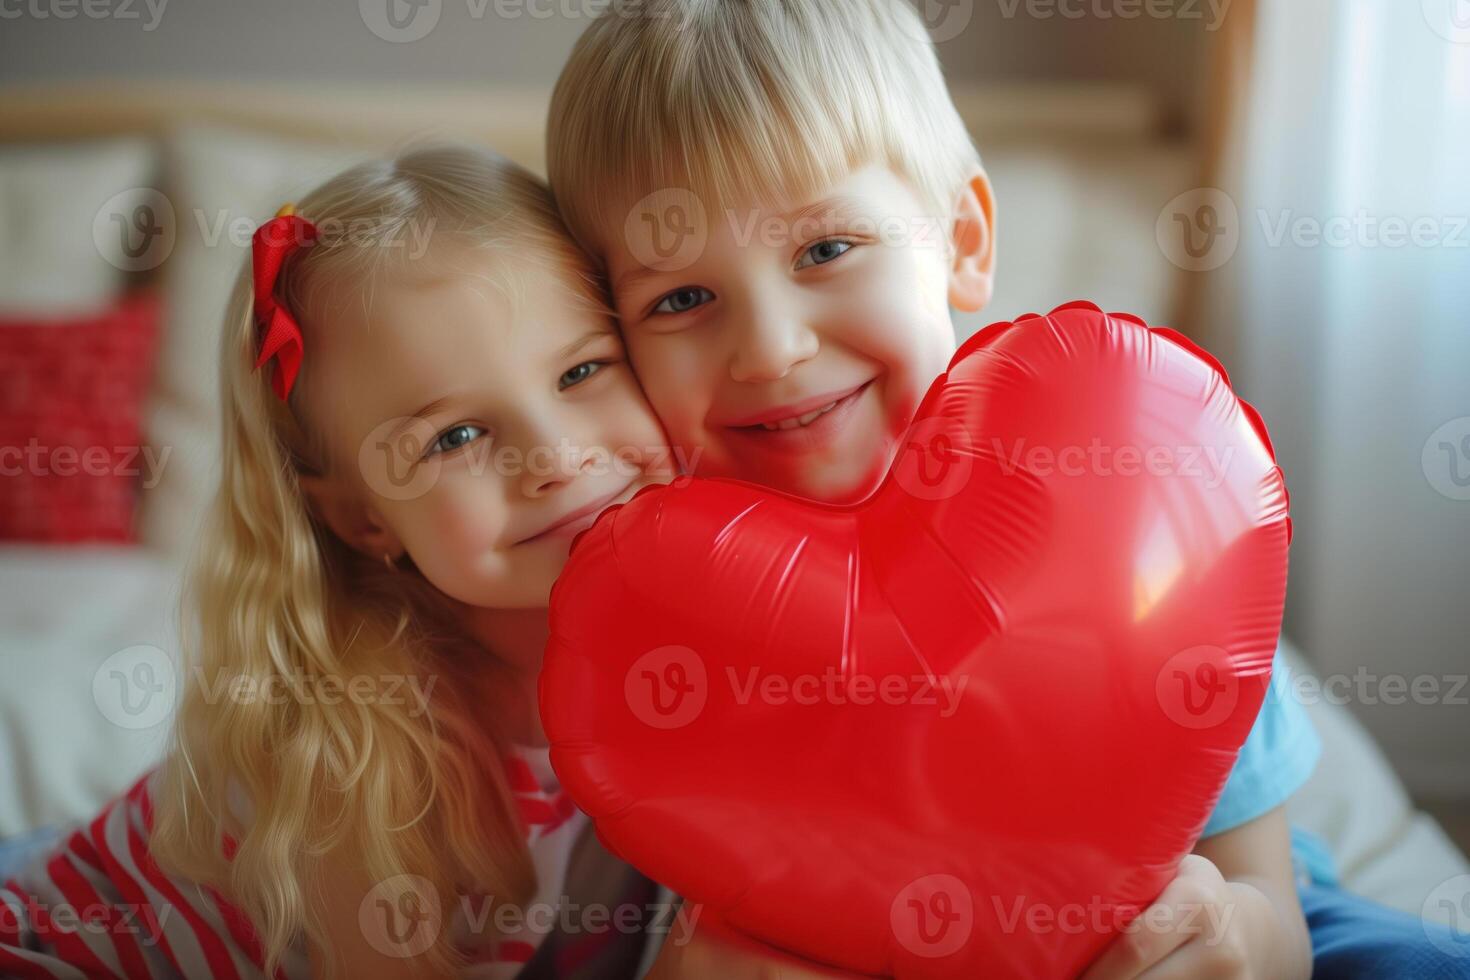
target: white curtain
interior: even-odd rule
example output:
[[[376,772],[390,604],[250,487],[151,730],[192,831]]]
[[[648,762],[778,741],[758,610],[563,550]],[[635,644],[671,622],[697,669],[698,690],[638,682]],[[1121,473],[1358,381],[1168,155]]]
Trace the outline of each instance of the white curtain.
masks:
[[[1342,676],[1351,709],[1372,728],[1412,788],[1430,796],[1470,796],[1470,685],[1457,686],[1470,670],[1470,194],[1470,0],[1259,0],[1252,81],[1234,124],[1233,158],[1220,182],[1237,211],[1239,242],[1229,262],[1206,277],[1203,334],[1235,369],[1237,388],[1263,411],[1286,471],[1295,520],[1287,628],[1323,673]]]

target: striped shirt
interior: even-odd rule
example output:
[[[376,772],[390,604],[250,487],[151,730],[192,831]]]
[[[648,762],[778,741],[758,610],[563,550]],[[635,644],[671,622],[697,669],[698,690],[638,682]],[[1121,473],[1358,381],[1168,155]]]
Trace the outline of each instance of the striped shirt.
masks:
[[[58,847],[0,886],[0,976],[27,978],[255,978],[264,976],[262,949],[247,918],[213,889],[164,874],[147,850],[153,823],[152,795],[159,773],[152,771],[102,809],[96,818],[67,834]],[[539,890],[529,908],[558,906],[573,853],[589,822],[557,785],[545,750],[519,747],[506,760],[508,778],[523,817]],[[492,980],[519,976],[554,930],[545,928],[530,915],[523,922],[494,920],[488,900],[466,896],[446,917],[453,941],[471,960],[464,976]],[[311,970],[303,941],[286,950],[275,975],[278,980],[309,980]],[[557,949],[558,960],[595,958],[608,937],[583,935]],[[396,916],[389,902],[376,911],[369,895],[360,916],[368,942],[375,944],[371,916]],[[404,940],[403,922],[385,922],[385,933],[411,949],[412,936]],[[618,864],[637,883],[647,880]],[[226,840],[226,856],[234,851]]]

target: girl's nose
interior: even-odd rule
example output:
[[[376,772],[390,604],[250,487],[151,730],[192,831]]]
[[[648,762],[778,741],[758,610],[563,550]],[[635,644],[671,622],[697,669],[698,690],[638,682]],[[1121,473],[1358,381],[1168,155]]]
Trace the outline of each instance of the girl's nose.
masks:
[[[533,498],[545,496],[574,481],[589,462],[587,454],[579,447],[572,445],[568,440],[562,440],[557,446],[535,446],[526,456],[521,488],[524,495]]]
[[[542,497],[574,481],[590,459],[587,445],[572,420],[563,417],[554,406],[545,406],[541,411],[522,417],[517,443],[522,449],[518,459],[519,471],[507,474],[520,494],[528,498]]]

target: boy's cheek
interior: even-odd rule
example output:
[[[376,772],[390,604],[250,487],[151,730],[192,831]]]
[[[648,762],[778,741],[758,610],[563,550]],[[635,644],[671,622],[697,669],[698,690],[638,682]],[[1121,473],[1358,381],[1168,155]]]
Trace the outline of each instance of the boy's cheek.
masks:
[[[690,444],[702,442],[704,438],[703,418],[707,415],[713,396],[701,366],[693,359],[679,356],[666,344],[639,344],[630,339],[628,344],[631,363],[653,413],[671,443],[676,447],[690,448]]]
[[[921,257],[916,285],[919,305],[925,317],[932,320],[943,319],[948,320],[949,314],[948,294],[949,290],[949,272],[934,254]]]
[[[712,435],[698,416],[683,410],[688,407],[676,404],[668,407],[666,416],[661,414],[670,445],[682,469],[702,475],[723,475],[712,467],[723,471],[724,467],[720,460],[723,454],[719,446],[712,444]]]

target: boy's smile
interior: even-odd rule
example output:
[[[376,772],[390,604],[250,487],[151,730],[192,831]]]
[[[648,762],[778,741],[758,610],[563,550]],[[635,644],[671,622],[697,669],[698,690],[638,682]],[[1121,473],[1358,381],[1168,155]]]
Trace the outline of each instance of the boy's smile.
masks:
[[[667,269],[653,269],[638,260],[660,243],[626,240],[642,228],[651,236],[662,229],[660,215],[624,222],[625,234],[610,243],[606,263],[628,348],[641,383],[674,444],[695,462],[697,475],[744,478],[812,498],[834,501],[858,499],[876,487],[916,406],[955,348],[948,306],[952,262],[946,223],[928,214],[908,182],[886,167],[872,164],[803,200],[735,208],[687,208],[678,216],[686,234],[690,211],[705,214],[704,226],[693,230],[704,244]]]

